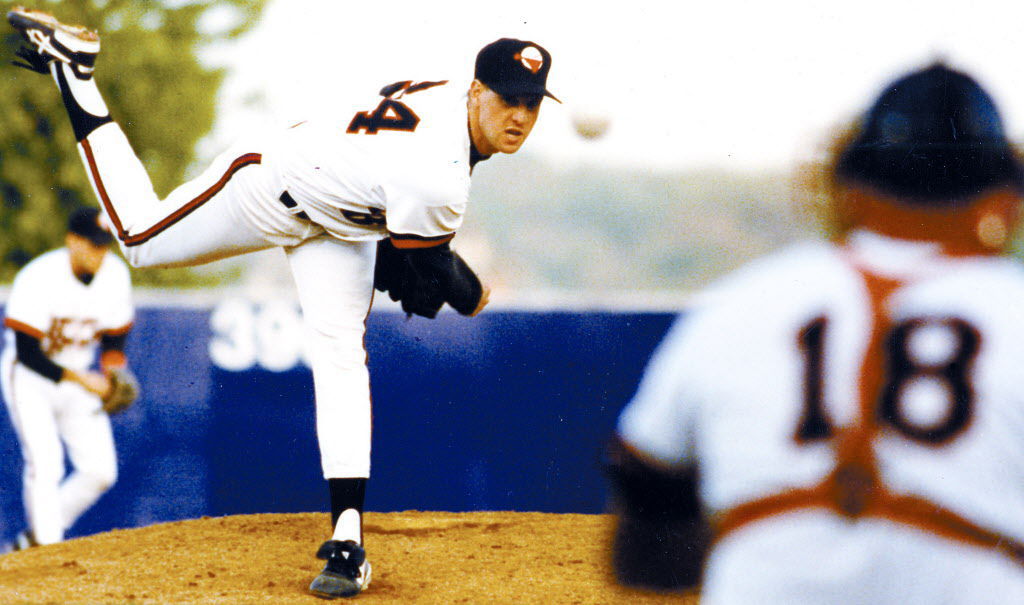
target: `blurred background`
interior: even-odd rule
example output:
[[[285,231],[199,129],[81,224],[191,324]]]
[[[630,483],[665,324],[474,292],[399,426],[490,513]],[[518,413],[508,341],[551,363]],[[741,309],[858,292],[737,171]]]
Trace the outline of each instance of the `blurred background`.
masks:
[[[104,36],[97,77],[115,116],[124,126],[162,195],[197,171],[239,134],[329,111],[335,99],[365,94],[398,79],[469,78],[477,49],[500,36],[513,36],[540,42],[554,55],[549,87],[564,103],[545,102],[538,126],[520,154],[492,158],[475,170],[470,206],[455,245],[495,287],[495,304],[619,304],[625,298],[639,304],[674,307],[687,292],[756,255],[819,231],[796,188],[800,168],[819,161],[831,132],[855,117],[886,83],[904,71],[941,58],[974,74],[999,100],[1011,133],[1019,136],[1024,72],[1016,63],[1022,6],[983,0],[967,9],[959,2],[865,0],[850,8],[797,0],[768,3],[733,0],[701,5],[643,1],[605,11],[590,3],[525,0],[513,3],[391,1],[386,11],[373,3],[294,0],[191,2],[186,1],[98,0],[37,3],[38,7],[98,29]],[[2,68],[4,128],[1,133],[0,282],[30,258],[59,242],[61,224],[52,218],[93,199],[70,141],[70,130],[49,83],[14,68]],[[274,251],[199,269],[139,272],[137,282],[154,286],[238,287],[254,293],[291,287],[281,254]],[[18,38],[9,31],[3,37],[5,52],[13,52]]]
[[[590,1],[442,2],[100,0],[35,3],[35,7],[99,30],[104,46],[96,67],[98,84],[162,195],[198,172],[239,134],[292,123],[354,94],[361,98],[396,80],[470,79],[477,49],[502,36],[534,40],[554,55],[548,86],[564,103],[545,102],[532,137],[517,155],[494,157],[474,170],[470,207],[454,245],[494,288],[490,310],[471,320],[446,311],[436,320],[406,319],[382,296],[369,319],[367,339],[374,394],[374,473],[368,509],[601,511],[606,504],[599,452],[660,338],[695,289],[756,256],[826,231],[816,212],[824,202],[809,185],[835,131],[851,123],[889,80],[940,58],[971,73],[997,98],[1012,137],[1021,135],[1024,72],[1017,63],[1024,5],[993,1],[924,0],[855,2],[721,0],[712,4],[639,0],[602,7]],[[209,514],[325,509],[326,497],[317,462],[310,377],[298,338],[300,317],[282,252],[274,250],[191,269],[133,271],[141,310],[127,350],[145,389],[139,405],[113,420],[122,469],[119,483],[70,535]],[[0,293],[25,262],[62,242],[67,212],[79,204],[95,204],[58,97],[48,79],[2,64],[0,68]],[[20,531],[20,454],[9,422],[0,422],[0,537]],[[3,28],[1,52],[12,57],[20,38]]]

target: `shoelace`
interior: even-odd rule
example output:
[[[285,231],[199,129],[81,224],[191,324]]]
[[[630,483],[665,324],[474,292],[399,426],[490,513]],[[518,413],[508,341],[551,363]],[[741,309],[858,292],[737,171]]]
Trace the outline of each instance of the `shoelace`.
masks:
[[[357,578],[360,574],[362,565],[365,560],[365,553],[360,550],[347,551],[345,550],[335,550],[328,555],[327,560],[327,565],[330,570],[336,573],[342,574],[351,579]]]

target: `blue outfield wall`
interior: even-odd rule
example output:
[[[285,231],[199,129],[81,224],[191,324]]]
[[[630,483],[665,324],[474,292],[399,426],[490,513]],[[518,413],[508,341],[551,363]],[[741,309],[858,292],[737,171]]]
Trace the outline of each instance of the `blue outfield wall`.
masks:
[[[368,510],[502,510],[598,513],[604,510],[607,492],[598,462],[619,411],[634,391],[647,360],[675,316],[665,313],[491,311],[472,319],[445,312],[433,321],[377,310],[369,316],[366,344],[370,362],[374,419],[372,476],[367,495]],[[128,344],[128,356],[145,390],[139,404],[113,419],[119,459],[119,482],[69,531],[69,537],[180,519],[243,513],[326,511],[328,500],[315,437],[312,378],[298,344],[298,310],[290,303],[256,303],[232,299],[213,309],[141,308]],[[0,537],[10,538],[25,525],[21,497],[21,455],[5,408],[1,409],[0,432]]]

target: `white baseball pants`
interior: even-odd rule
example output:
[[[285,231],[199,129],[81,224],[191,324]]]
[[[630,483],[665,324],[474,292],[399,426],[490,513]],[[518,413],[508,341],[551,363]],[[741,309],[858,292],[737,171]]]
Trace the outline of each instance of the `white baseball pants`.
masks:
[[[61,541],[66,530],[113,485],[117,477],[117,460],[109,416],[102,411],[99,399],[76,384],[68,382],[55,383],[14,361],[11,353],[4,355],[2,378],[3,396],[20,444],[24,461],[24,504],[28,522],[38,543],[47,544]],[[65,478],[64,445],[74,470]]]
[[[78,144],[91,183],[115,231],[125,257],[134,267],[195,265],[271,247],[284,247],[295,280],[305,322],[305,343],[313,373],[317,413],[317,429],[325,479],[369,477],[371,417],[369,379],[363,342],[365,323],[372,301],[376,242],[345,242],[327,235],[321,226],[297,216],[298,209],[286,207],[279,198],[285,190],[275,171],[263,163],[262,141],[240,142],[215,159],[204,173],[174,190],[163,202],[157,198],[144,168],[119,127],[113,122],[100,127]]]

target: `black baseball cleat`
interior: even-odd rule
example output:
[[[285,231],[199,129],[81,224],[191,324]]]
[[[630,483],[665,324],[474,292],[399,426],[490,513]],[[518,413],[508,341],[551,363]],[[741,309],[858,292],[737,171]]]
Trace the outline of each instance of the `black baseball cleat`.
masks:
[[[86,80],[92,77],[96,57],[100,49],[100,39],[97,33],[80,26],[74,26],[63,24],[50,14],[17,6],[7,12],[7,18],[12,27],[19,31],[31,47],[19,50],[18,56],[25,60],[27,64],[14,64],[42,73],[48,73],[47,64],[54,60],[68,64],[79,79]]]
[[[371,565],[366,559],[365,548],[351,540],[344,541],[330,540],[321,545],[316,555],[320,559],[325,559],[327,562],[321,574],[314,579],[310,586],[310,591],[316,596],[327,599],[354,597],[369,586],[371,578]]]

